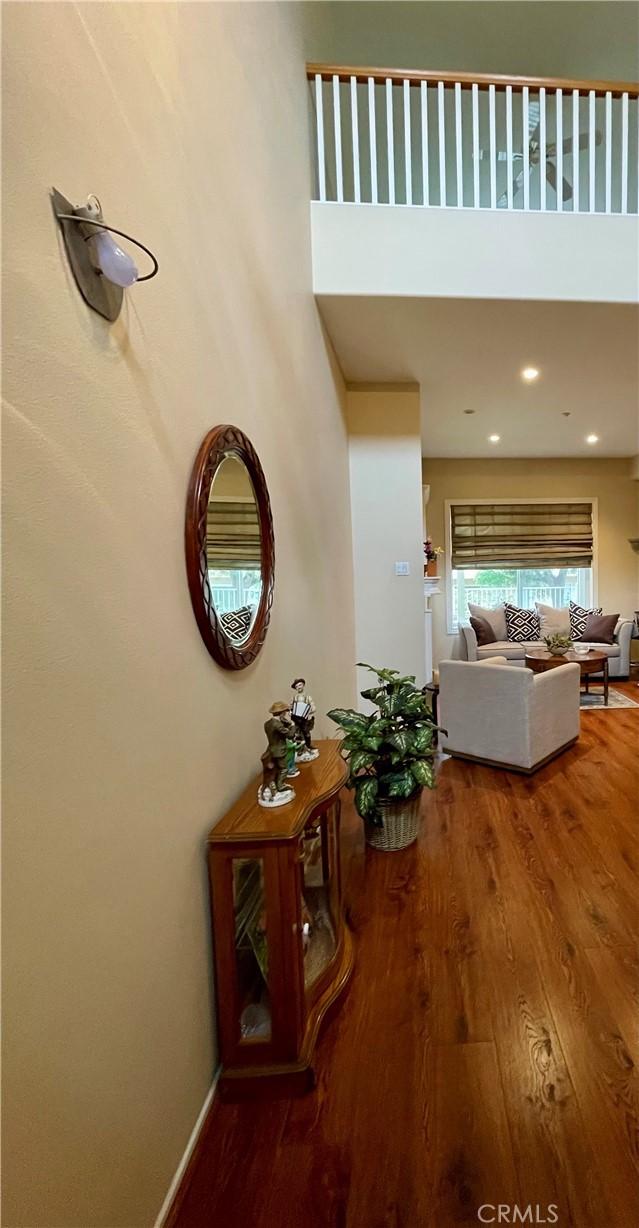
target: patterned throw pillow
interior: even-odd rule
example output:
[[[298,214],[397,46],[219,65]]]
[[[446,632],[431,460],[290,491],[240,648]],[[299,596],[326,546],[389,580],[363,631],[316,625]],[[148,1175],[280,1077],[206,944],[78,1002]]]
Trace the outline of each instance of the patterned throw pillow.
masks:
[[[540,619],[536,611],[519,608],[505,602],[505,612],[507,628],[507,640],[515,642],[525,642],[538,641],[540,637]]]
[[[235,610],[225,612],[221,614],[220,619],[221,626],[228,637],[235,641],[240,641],[245,638],[250,628],[252,616],[252,610],[248,605]]]
[[[583,635],[589,615],[602,615],[602,608],[585,609],[572,601],[570,601],[569,607],[570,629],[570,636],[572,640],[579,640]]]

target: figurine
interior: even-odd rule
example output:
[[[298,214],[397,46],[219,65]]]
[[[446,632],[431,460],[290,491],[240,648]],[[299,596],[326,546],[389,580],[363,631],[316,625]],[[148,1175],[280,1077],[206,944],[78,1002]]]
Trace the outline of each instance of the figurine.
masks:
[[[288,743],[289,748],[289,752],[287,772],[287,778],[293,778],[300,775],[300,771],[296,764],[297,756],[300,749],[300,744],[297,732],[294,727],[291,736],[294,740]]]
[[[319,757],[319,749],[312,747],[311,736],[316,708],[311,696],[305,691],[306,681],[302,678],[297,678],[290,684],[294,693],[294,697],[291,707],[292,720],[298,735],[299,747],[296,757],[298,762],[309,762]]]
[[[313,931],[313,919],[303,895],[302,894],[301,917],[302,946],[304,957],[309,947]]]
[[[263,773],[262,783],[258,791],[258,801],[261,806],[268,807],[282,806],[295,798],[295,791],[286,783],[292,749],[296,746],[295,731],[288,704],[278,701],[270,707],[271,716],[264,726],[268,741],[268,748],[261,757]]]

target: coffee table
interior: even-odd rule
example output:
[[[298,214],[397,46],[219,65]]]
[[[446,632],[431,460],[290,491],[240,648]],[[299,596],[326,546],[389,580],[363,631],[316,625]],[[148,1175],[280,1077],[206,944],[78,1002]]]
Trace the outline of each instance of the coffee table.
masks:
[[[585,691],[589,693],[589,685],[590,675],[594,674],[603,673],[603,683],[604,705],[608,706],[609,684],[608,655],[604,652],[597,650],[589,650],[587,654],[577,654],[573,649],[561,656],[556,656],[544,649],[525,652],[525,666],[537,673],[543,672],[566,663],[574,662],[579,664]]]

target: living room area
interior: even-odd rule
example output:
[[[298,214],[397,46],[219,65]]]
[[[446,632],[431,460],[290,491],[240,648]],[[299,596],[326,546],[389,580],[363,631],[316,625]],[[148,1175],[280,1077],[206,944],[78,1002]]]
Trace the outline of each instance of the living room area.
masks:
[[[462,711],[447,744],[459,753],[508,764],[506,743],[521,770],[534,768],[535,757],[505,732],[514,713],[493,714],[490,725],[478,720],[472,699],[473,673],[467,666],[480,662],[522,667],[538,676],[566,662],[578,667],[581,710],[634,706],[639,698],[636,687],[625,687],[637,658],[639,485],[635,453],[638,419],[633,383],[635,308],[617,305],[513,303],[506,312],[495,302],[483,305],[481,329],[472,304],[456,304],[462,341],[472,360],[460,370],[445,369],[449,355],[439,345],[431,379],[424,390],[422,478],[425,534],[429,553],[424,584],[427,655],[432,657],[435,683],[442,686],[441,707],[446,711],[446,685],[458,686]],[[538,761],[562,750],[576,735],[574,713],[552,733],[547,728],[536,753]],[[560,701],[563,669],[536,720],[547,727]],[[493,674],[495,708],[503,708],[504,700]],[[489,683],[484,678],[481,703],[490,703]],[[533,687],[533,678],[520,678],[519,688]],[[440,681],[439,665],[453,658],[459,666],[444,666]]]
[[[427,628],[432,634],[435,665],[432,689],[438,701],[440,722],[447,727],[446,749],[456,755],[530,772],[576,743],[580,729],[579,710],[586,720],[601,720],[601,709],[635,708],[639,714],[637,686],[629,683],[637,648],[636,565],[637,486],[631,458],[456,459],[424,459],[425,516],[430,540],[444,543],[436,564],[442,578],[425,578]],[[474,671],[482,663],[502,667],[480,681]],[[522,667],[516,680],[504,675],[512,667]],[[542,679],[543,696],[534,693]]]
[[[547,652],[546,636],[564,633],[569,638],[568,660],[585,647],[605,654],[611,686],[619,679],[627,679],[637,655],[636,630],[637,557],[636,546],[638,485],[631,457],[582,457],[519,458],[423,458],[425,524],[434,549],[441,543],[436,562],[437,577],[425,578],[427,623],[435,665],[447,657],[472,662],[503,654],[511,663],[524,665],[527,651]],[[591,706],[604,702],[600,684],[582,702]],[[587,631],[585,611],[593,611]],[[596,676],[603,682],[601,663]]]

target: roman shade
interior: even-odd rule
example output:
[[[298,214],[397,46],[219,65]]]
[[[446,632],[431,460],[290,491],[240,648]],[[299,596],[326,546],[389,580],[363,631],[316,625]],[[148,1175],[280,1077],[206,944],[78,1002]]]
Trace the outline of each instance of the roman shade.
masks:
[[[207,520],[207,537],[206,546],[208,567],[215,570],[232,569],[259,569],[261,564],[261,541],[257,506],[253,499],[248,500],[216,499],[209,504]]]
[[[451,559],[453,568],[549,568],[588,567],[592,564],[593,546],[592,503],[586,502],[540,503],[513,502],[509,503],[455,503],[451,505]]]

